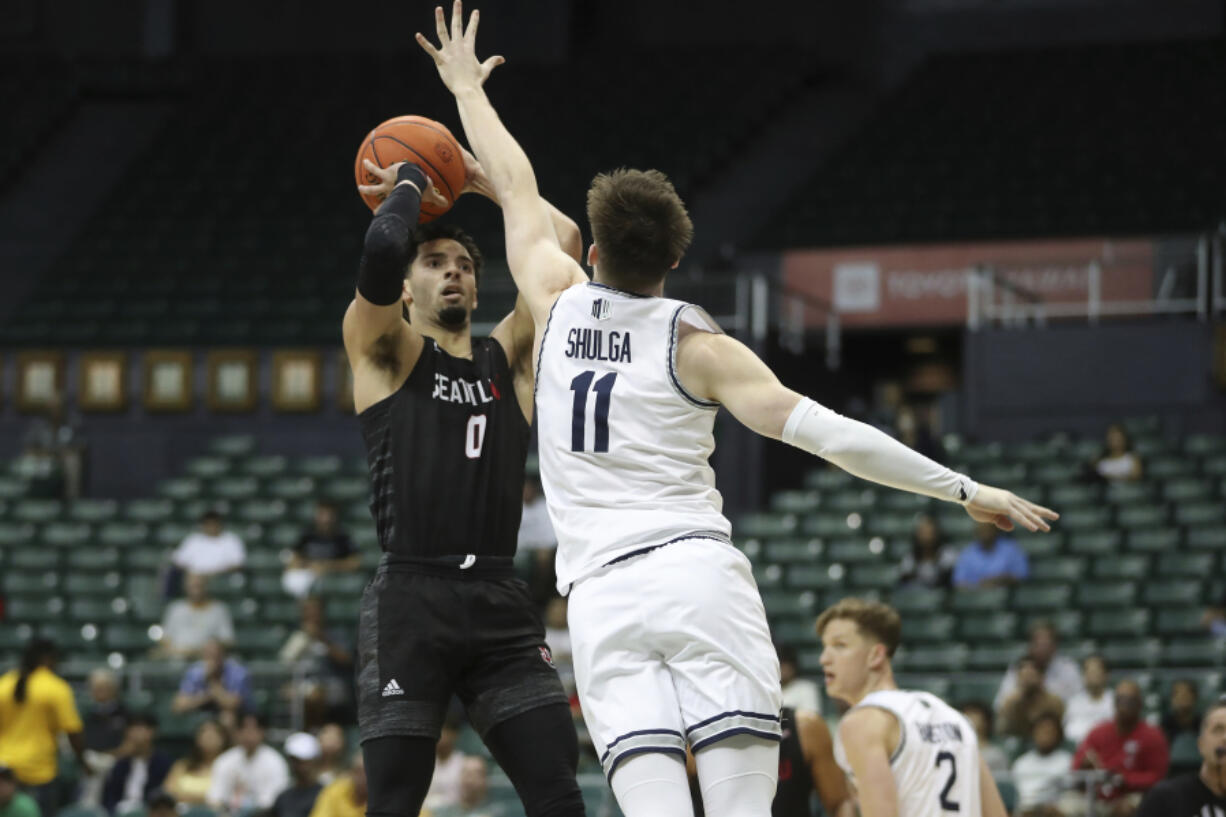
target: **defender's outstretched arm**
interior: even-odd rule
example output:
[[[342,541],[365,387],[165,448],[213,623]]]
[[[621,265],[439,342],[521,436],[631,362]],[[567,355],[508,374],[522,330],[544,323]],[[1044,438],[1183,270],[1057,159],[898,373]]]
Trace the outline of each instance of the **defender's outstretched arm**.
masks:
[[[784,441],[829,461],[856,476],[895,488],[963,504],[973,519],[992,522],[1004,530],[1012,530],[1014,520],[1032,531],[1050,529],[1046,520],[1058,519],[1058,514],[1004,490],[980,484],[925,457],[872,426],[842,416],[783,386],[773,372],[747,346],[723,334],[695,331],[682,338],[678,348],[678,373],[684,386],[695,395],[721,403],[742,423],[759,434]]]
[[[538,325],[543,325],[558,293],[587,279],[579,265],[560,248],[557,236],[540,196],[532,166],[527,156],[500,120],[483,89],[483,84],[495,67],[505,61],[497,55],[479,63],[475,55],[475,40],[480,14],[474,10],[466,30],[463,24],[461,1],[455,0],[449,33],[441,7],[436,9],[435,20],[439,44],[437,48],[419,33],[416,38],[421,47],[433,58],[441,78],[455,97],[469,144],[484,168],[502,205],[508,261],[515,282]]]

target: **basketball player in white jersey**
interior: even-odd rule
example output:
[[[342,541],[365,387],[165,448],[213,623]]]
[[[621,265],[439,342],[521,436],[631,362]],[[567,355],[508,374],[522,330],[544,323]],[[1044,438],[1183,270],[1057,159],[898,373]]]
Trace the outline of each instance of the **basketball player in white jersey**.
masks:
[[[980,755],[975,730],[962,714],[928,692],[900,690],[894,680],[890,660],[899,643],[901,623],[898,613],[883,603],[847,597],[821,613],[816,628],[823,645],[821,659],[828,695],[851,706],[840,722],[834,755],[857,789],[861,817],[944,817],[955,814],[965,817],[1006,817],[1007,813],[992,777]]]
[[[799,446],[869,480],[965,504],[972,516],[1011,528],[1010,516],[1034,531],[1056,515],[1000,489],[975,484],[865,425],[848,420],[785,388],[748,348],[727,336],[697,307],[661,297],[665,274],[676,267],[692,236],[692,224],[671,183],[661,173],[622,170],[596,177],[587,198],[595,242],[587,258],[596,271],[590,283],[576,262],[561,252],[543,211],[531,163],[497,116],[481,86],[501,59],[475,57],[476,11],[465,30],[458,0],[448,30],[442,9],[436,9],[437,48],[417,34],[457,102],[468,140],[502,200],[509,267],[536,324],[536,399],[542,481],[558,540],[557,577],[560,591],[570,595],[569,618],[577,685],[585,719],[619,804],[627,817],[692,815],[685,765],[686,745],[694,752],[706,815],[769,815],[777,777],[781,698],[778,662],[749,562],[730,542],[730,529],[709,463],[715,412],[721,405],[754,431]]]

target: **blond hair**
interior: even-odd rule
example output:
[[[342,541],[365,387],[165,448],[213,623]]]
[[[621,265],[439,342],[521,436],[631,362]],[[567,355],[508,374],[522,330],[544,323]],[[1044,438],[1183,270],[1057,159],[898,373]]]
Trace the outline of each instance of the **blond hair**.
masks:
[[[818,618],[816,624],[816,632],[820,639],[826,627],[833,621],[844,620],[853,622],[861,634],[875,639],[886,647],[887,655],[893,656],[900,642],[901,634],[901,618],[895,609],[881,602],[849,597],[841,600],[824,611]]]

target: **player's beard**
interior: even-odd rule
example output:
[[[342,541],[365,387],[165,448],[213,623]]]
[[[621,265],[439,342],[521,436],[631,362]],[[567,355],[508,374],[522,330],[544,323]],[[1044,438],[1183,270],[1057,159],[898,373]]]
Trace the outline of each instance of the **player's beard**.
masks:
[[[463,306],[457,305],[455,306],[445,306],[438,311],[437,320],[441,326],[452,329],[460,329],[468,323],[469,314],[467,308]]]

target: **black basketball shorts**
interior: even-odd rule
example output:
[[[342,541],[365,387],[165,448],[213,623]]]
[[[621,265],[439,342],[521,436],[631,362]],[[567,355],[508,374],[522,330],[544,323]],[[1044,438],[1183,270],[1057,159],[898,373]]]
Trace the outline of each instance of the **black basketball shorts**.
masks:
[[[484,737],[491,727],[530,709],[568,701],[546,645],[543,626],[533,607],[527,585],[513,575],[506,558],[490,568],[484,558],[469,568],[420,560],[391,560],[386,557],[361,597],[357,678],[359,728],[362,741],[389,736],[437,738],[452,694],[459,696],[475,729]]]

